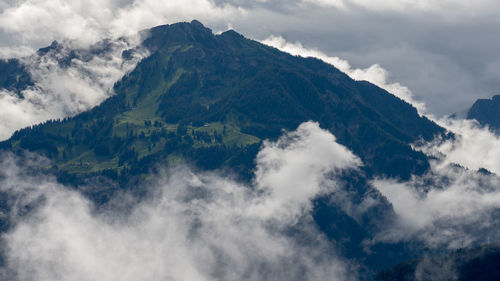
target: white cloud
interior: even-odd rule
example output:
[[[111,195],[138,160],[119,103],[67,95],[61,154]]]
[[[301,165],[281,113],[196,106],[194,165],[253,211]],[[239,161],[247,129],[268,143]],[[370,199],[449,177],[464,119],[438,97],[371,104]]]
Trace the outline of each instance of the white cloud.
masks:
[[[394,225],[389,225],[379,234],[377,239],[388,241],[407,241],[415,239],[425,242],[429,247],[440,247],[444,246],[453,249],[474,245],[499,241],[500,237],[498,233],[499,227],[495,219],[500,210],[500,178],[494,175],[487,175],[453,166],[439,167],[433,166],[433,172],[421,177],[415,177],[407,182],[398,182],[394,180],[375,180],[373,184],[392,204],[398,217]]]
[[[390,75],[389,72],[377,64],[375,64],[367,68],[362,69],[356,68],[353,69],[347,60],[344,60],[338,57],[332,57],[316,49],[307,48],[299,42],[294,43],[288,42],[282,37],[271,36],[261,42],[261,43],[274,47],[291,54],[306,57],[313,57],[318,58],[334,66],[351,77],[353,80],[364,80],[372,83],[386,90],[394,95],[411,104],[416,108],[420,114],[424,114],[426,112],[425,103],[415,100],[411,91],[406,87],[397,82],[393,83],[388,81]]]
[[[398,217],[394,225],[388,227],[378,235],[378,239],[388,241],[407,241],[415,239],[425,242],[430,247],[447,247],[454,249],[485,243],[492,243],[500,241],[499,226],[496,219],[500,211],[500,137],[491,132],[487,127],[482,127],[474,120],[453,119],[445,117],[440,119],[430,116],[433,120],[454,134],[455,138],[445,139],[439,138],[427,143],[415,145],[415,148],[433,157],[430,171],[422,176],[414,176],[408,182],[402,182],[391,179],[376,179],[372,183],[392,204]],[[478,172],[480,168],[485,168],[494,174]]]
[[[151,189],[155,195],[129,208],[129,215],[109,210],[95,209],[91,203],[77,192],[58,184],[52,178],[27,176],[26,168],[37,164],[24,163],[20,168],[15,158],[3,157],[0,172],[0,187],[16,198],[20,207],[31,204],[33,212],[19,217],[12,213],[17,222],[12,230],[3,236],[7,249],[7,268],[2,274],[16,273],[18,280],[240,280],[348,280],[356,278],[349,264],[335,256],[335,250],[315,228],[310,216],[311,206],[310,201],[321,193],[336,187],[332,178],[342,169],[349,169],[358,166],[360,161],[346,149],[335,142],[335,138],[314,123],[305,123],[296,132],[288,133],[276,143],[266,142],[259,155],[255,183],[250,187],[212,173],[195,174],[185,167],[166,172]],[[293,236],[287,231],[291,228],[296,230]],[[285,191],[292,195],[281,196]]]
[[[311,200],[315,197],[331,190],[335,183],[325,176],[329,172],[349,168],[358,168],[361,164],[361,160],[350,152],[347,148],[337,143],[335,137],[327,131],[320,129],[317,123],[308,122],[301,124],[295,132],[288,133],[282,137],[275,143],[265,142],[263,147],[257,156],[256,163],[255,184],[258,189],[268,193],[268,198],[257,208],[256,212],[263,216],[289,216],[294,217],[304,209],[310,209]],[[298,206],[299,208],[292,211],[288,206]]]
[[[483,168],[500,175],[500,137],[491,132],[487,127],[482,127],[474,120],[469,120],[443,118],[434,120],[439,124],[455,134],[457,138],[446,140],[436,139],[435,141],[421,145],[415,147],[425,153],[438,157],[442,160],[440,165],[447,165],[451,163],[456,163],[473,170]]]
[[[243,9],[228,4],[218,5],[209,0],[176,0],[166,1],[144,0],[125,1],[113,0],[70,1],[60,0],[23,0],[12,4],[0,12],[0,29],[9,34],[15,34],[16,38],[25,46],[46,44],[48,40],[70,40],[80,47],[85,47],[106,38],[114,38],[133,35],[143,29],[149,28],[157,25],[182,21],[190,21],[195,18],[209,22],[223,18],[227,19],[244,13]]]
[[[53,0],[48,1],[36,0],[27,0],[25,1],[19,1],[2,11],[0,18],[0,28],[9,33],[15,33],[21,36],[22,41],[27,43],[36,42],[43,42],[44,40],[63,39],[71,39],[77,42],[96,42],[103,37],[103,27],[107,21],[112,18],[114,8],[116,8],[112,1],[75,1]]]
[[[23,57],[31,55],[35,52],[35,49],[31,47],[27,46],[19,46],[15,47],[0,47],[0,59],[16,58]]]
[[[130,60],[123,60],[122,52],[137,45],[137,39],[131,38],[128,40],[123,39],[110,42],[109,50],[97,55],[92,53],[92,49],[75,49],[69,43],[63,44],[62,49],[43,55],[35,55],[22,59],[29,70],[35,82],[34,86],[22,91],[23,98],[19,98],[16,94],[5,91],[0,91],[0,105],[2,109],[0,113],[0,140],[9,138],[14,131],[24,127],[51,119],[56,119],[74,115],[89,109],[97,105],[113,94],[111,89],[114,83],[126,73],[132,70],[140,59],[146,55],[145,51],[136,53],[134,58]],[[76,50],[81,56],[72,59],[69,66],[61,66],[58,60],[65,60],[71,50]]]

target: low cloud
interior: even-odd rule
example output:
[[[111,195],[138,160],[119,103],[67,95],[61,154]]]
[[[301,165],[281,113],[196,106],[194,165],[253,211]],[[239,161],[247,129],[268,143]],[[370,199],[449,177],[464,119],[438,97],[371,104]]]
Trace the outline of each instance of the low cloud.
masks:
[[[140,59],[147,55],[147,51],[137,51],[131,59],[123,59],[122,52],[137,46],[139,39],[134,37],[110,41],[104,41],[85,49],[76,49],[69,41],[58,45],[47,53],[38,53],[21,60],[30,72],[35,84],[22,92],[20,97],[15,93],[4,90],[0,90],[0,136],[0,141],[9,138],[14,131],[30,125],[36,124],[51,119],[61,119],[87,110],[99,104],[113,94],[112,89],[113,84],[125,74],[133,69]]]
[[[359,159],[342,146],[336,143],[334,137],[315,123],[305,123],[294,132],[286,134],[276,142],[266,142],[257,158],[257,170],[254,183],[249,187],[214,173],[195,173],[185,167],[164,172],[153,186],[144,187],[154,191],[154,196],[135,204],[128,215],[114,211],[98,209],[79,193],[57,183],[54,179],[26,174],[26,167],[36,166],[37,158],[24,163],[21,168],[14,157],[3,157],[0,179],[1,190],[15,196],[19,206],[31,205],[33,210],[21,216],[11,212],[15,225],[3,238],[6,248],[6,266],[2,274],[12,280],[158,280],[350,280],[355,278],[355,271],[349,263],[336,256],[336,250],[315,227],[311,217],[311,200],[325,192],[331,192],[338,188],[334,179],[336,174],[342,170],[355,168],[360,165]]]
[[[487,243],[497,243],[500,239],[500,224],[496,221],[500,211],[500,138],[486,127],[480,125],[474,120],[454,119],[446,117],[439,118],[429,117],[455,135],[453,138],[442,139],[438,138],[430,142],[414,145],[415,149],[419,150],[432,157],[430,171],[421,176],[413,176],[411,180],[404,182],[392,179],[377,179],[372,182],[373,186],[377,189],[391,202],[398,217],[395,223],[379,234],[377,238],[384,241],[410,241],[415,239],[423,242],[431,248],[437,248],[446,247],[452,249],[467,247]]]
[[[390,225],[378,235],[377,239],[384,241],[410,241],[415,240],[424,242],[428,247],[435,248],[445,247],[453,249],[500,241],[499,226],[496,218],[500,211],[500,178],[491,174],[484,174],[454,166],[438,167],[434,165],[432,172],[420,177],[415,177],[407,182],[399,182],[394,180],[378,179],[371,183],[391,202],[398,217],[394,225]]]
[[[415,148],[422,151],[427,154],[441,159],[441,165],[447,165],[455,163],[473,170],[477,170],[483,168],[500,175],[500,137],[491,131],[487,127],[481,126],[474,120],[455,119],[445,118],[434,119],[437,123],[452,132],[457,136],[453,139],[446,139],[448,140],[437,139],[432,142],[421,145],[416,145]]]
[[[404,182],[394,179],[375,179],[371,183],[393,205],[397,218],[393,223],[386,226],[374,240],[388,242],[411,241],[420,241],[432,248],[448,247],[452,249],[485,243],[500,241],[500,227],[495,218],[500,212],[500,176],[500,137],[491,132],[487,127],[481,126],[474,120],[453,119],[446,117],[439,118],[426,113],[425,104],[414,99],[410,90],[398,83],[388,83],[388,72],[377,64],[365,69],[353,69],[348,62],[337,57],[331,57],[317,50],[304,47],[301,43],[289,43],[281,37],[270,37],[262,42],[295,55],[316,57],[335,66],[355,80],[365,80],[375,84],[408,102],[417,108],[419,112],[454,134],[455,137],[446,139],[438,138],[433,141],[421,144],[415,144],[414,148],[432,157],[430,171],[423,176],[414,176],[411,180]],[[356,208],[361,207],[348,201],[342,204],[350,204]],[[494,173],[477,172],[482,168]],[[365,198],[364,202],[372,202],[371,198]]]

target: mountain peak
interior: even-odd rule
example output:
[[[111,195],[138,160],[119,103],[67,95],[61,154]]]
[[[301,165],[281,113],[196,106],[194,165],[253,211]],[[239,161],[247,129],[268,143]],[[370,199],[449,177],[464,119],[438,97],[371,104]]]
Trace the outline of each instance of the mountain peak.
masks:
[[[58,41],[54,40],[51,44],[52,45],[42,48],[39,49],[38,52],[39,55],[43,55],[48,53],[52,51],[56,52],[60,51],[63,47]]]
[[[500,104],[500,95],[494,95],[491,100],[494,102],[492,103]]]
[[[222,36],[233,37],[244,38],[244,36],[238,33],[234,30],[233,29],[229,29],[229,30],[223,32],[219,35]]]
[[[205,28],[205,26],[199,21],[195,19],[193,20],[192,20],[190,24],[196,27],[201,28]]]
[[[173,24],[157,26],[149,30],[149,37],[142,43],[147,47],[154,50],[159,49],[166,45],[171,46],[177,44],[202,43],[205,44],[213,40],[214,34],[213,36],[212,30],[206,27],[200,22],[196,20],[189,22],[181,22]]]
[[[477,120],[480,124],[484,125],[488,125],[492,130],[498,132],[500,129],[500,116],[498,113],[500,110],[500,95],[495,95],[490,99],[478,99],[472,106],[469,110],[467,114],[467,119],[473,119]]]

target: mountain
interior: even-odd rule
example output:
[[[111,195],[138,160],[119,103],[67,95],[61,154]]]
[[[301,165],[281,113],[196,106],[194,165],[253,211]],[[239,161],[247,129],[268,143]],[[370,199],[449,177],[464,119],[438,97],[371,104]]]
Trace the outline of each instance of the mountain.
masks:
[[[500,129],[500,95],[496,95],[489,99],[478,99],[472,106],[469,110],[467,114],[467,119],[473,119],[477,120],[480,124],[484,125],[488,125],[492,130],[498,132]]]
[[[0,143],[0,149],[18,154],[28,151],[44,154],[51,162],[46,171],[55,174],[61,182],[77,186],[94,177],[109,179],[116,183],[103,190],[82,190],[95,202],[102,205],[111,198],[116,190],[129,190],[142,193],[133,187],[156,167],[188,163],[202,170],[225,169],[235,174],[243,181],[250,181],[255,167],[254,160],[263,140],[277,138],[286,130],[295,130],[300,123],[312,120],[335,135],[339,143],[347,147],[360,157],[364,164],[359,173],[343,175],[346,190],[360,202],[367,193],[377,193],[367,181],[374,176],[407,179],[413,174],[422,174],[429,169],[428,159],[423,153],[413,150],[410,144],[422,140],[430,140],[446,131],[418,113],[414,107],[384,90],[365,81],[356,81],[332,66],[318,59],[293,56],[244,37],[232,30],[217,35],[197,21],[155,27],[147,32],[148,36],[138,48],[124,51],[122,56],[126,58],[138,50],[147,49],[150,55],[140,61],[134,69],[113,85],[114,95],[95,108],[64,120],[53,120],[17,131],[10,139]],[[359,260],[366,269],[366,276],[416,254],[401,245],[377,244],[367,254],[361,242],[372,238],[380,226],[379,222],[393,215],[392,208],[385,199],[380,198],[380,206],[359,220],[354,219],[325,196],[315,202],[314,219],[320,229],[333,241],[342,241],[339,246],[347,257]],[[54,43],[50,46],[39,50],[39,54],[58,53],[59,45]],[[72,65],[72,55],[64,55],[60,63]]]
[[[165,160],[170,163],[183,159],[206,169],[229,167],[248,175],[261,140],[279,136],[283,130],[293,130],[302,122],[310,120],[317,121],[336,136],[339,142],[361,157],[367,173],[407,178],[412,174],[421,174],[429,168],[425,155],[412,149],[410,144],[420,139],[429,140],[445,131],[424,117],[419,116],[415,108],[384,90],[364,81],[355,81],[334,67],[317,59],[295,57],[246,38],[231,30],[217,36],[197,21],[154,27],[141,47],[147,48],[152,54],[140,62],[135,69],[114,85],[114,96],[90,111],[64,120],[51,121],[19,131],[0,146],[16,152],[24,150],[40,152],[51,158],[56,170],[71,177],[86,178],[90,175],[103,174],[116,178],[147,172],[152,163]]]
[[[25,89],[29,86],[33,86],[33,82],[30,74],[24,65],[17,59],[1,60],[0,58],[0,90],[3,89],[14,92],[19,95],[21,91]]]
[[[397,281],[432,280],[450,280],[471,281],[475,280],[492,281],[500,279],[500,246],[496,245],[485,245],[487,246],[469,249],[459,249],[449,254],[439,257],[429,257],[414,259],[400,264],[380,273],[375,277],[374,281]]]

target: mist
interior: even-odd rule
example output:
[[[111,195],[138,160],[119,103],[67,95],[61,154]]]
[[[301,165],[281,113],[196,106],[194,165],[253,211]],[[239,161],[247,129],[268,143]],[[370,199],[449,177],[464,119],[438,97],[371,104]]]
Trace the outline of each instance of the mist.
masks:
[[[22,91],[20,96],[16,93],[0,89],[0,140],[4,140],[10,137],[13,132],[27,126],[36,124],[53,119],[62,119],[90,109],[114,94],[112,88],[114,83],[134,68],[137,63],[148,54],[147,50],[143,50],[137,47],[141,40],[138,36],[111,41],[103,41],[84,49],[75,49],[72,40],[54,44],[49,51],[42,53],[38,52],[28,57],[22,58],[21,62],[27,67],[35,84]],[[123,59],[122,54],[124,50],[137,49],[129,59]]]
[[[432,157],[430,171],[421,177],[414,176],[409,182],[402,182],[392,179],[376,179],[373,184],[393,205],[396,212],[399,216],[398,226],[380,235],[380,238],[394,241],[416,239],[423,241],[430,247],[434,248],[445,247],[452,249],[474,246],[486,243],[494,243],[500,241],[499,231],[500,227],[496,219],[500,211],[500,163],[498,149],[500,142],[500,138],[487,127],[481,126],[474,120],[453,119],[444,117],[434,120],[440,125],[444,127],[454,134],[453,138],[442,139],[438,137],[433,141],[421,144],[417,144],[413,147]]]
[[[356,266],[338,256],[336,249],[316,227],[311,217],[312,199],[340,188],[334,177],[343,170],[356,169],[361,165],[360,160],[344,147],[336,143],[333,135],[319,128],[318,124],[310,122],[301,125],[296,131],[287,133],[276,142],[265,142],[256,159],[255,181],[250,185],[244,185],[218,173],[195,172],[187,167],[162,170],[151,185],[142,187],[151,191],[150,196],[137,202],[124,194],[112,208],[98,208],[76,190],[59,184],[54,178],[27,171],[44,165],[44,159],[33,155],[21,160],[11,155],[2,157],[0,181],[1,192],[8,192],[15,202],[9,215],[14,223],[12,229],[1,237],[5,245],[6,265],[2,272],[4,278],[12,280],[274,280],[356,280]],[[128,208],[130,212],[118,212],[122,207]],[[30,205],[28,212],[18,212]]]

